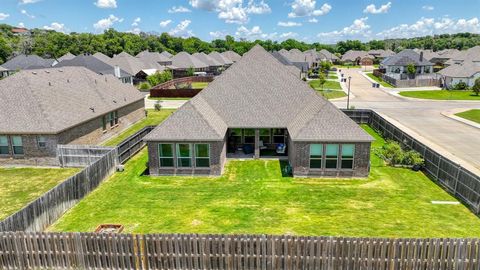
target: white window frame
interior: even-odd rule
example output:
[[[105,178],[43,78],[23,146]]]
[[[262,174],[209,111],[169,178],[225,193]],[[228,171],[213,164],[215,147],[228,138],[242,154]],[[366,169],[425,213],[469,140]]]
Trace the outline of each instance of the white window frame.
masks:
[[[43,136],[39,135],[38,137],[37,135],[37,144],[38,148],[45,149],[47,146],[47,140],[45,136]]]

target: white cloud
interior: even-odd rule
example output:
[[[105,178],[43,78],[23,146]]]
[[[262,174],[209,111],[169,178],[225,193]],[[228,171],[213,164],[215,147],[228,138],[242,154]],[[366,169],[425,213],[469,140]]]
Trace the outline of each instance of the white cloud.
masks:
[[[432,11],[434,10],[434,7],[430,5],[424,5],[426,6],[422,6],[422,8],[423,10]]]
[[[224,38],[227,34],[227,32],[223,31],[211,31],[213,32],[209,32],[209,34],[212,38],[216,39],[220,38]]]
[[[169,31],[169,34],[173,36],[184,37],[189,37],[194,36],[193,32],[189,29],[188,30],[188,26],[192,23],[191,22],[190,20],[186,20],[182,21],[174,28]]]
[[[291,27],[302,26],[302,24],[297,22],[289,21],[285,22],[279,21],[277,25],[283,27]]]
[[[371,38],[371,29],[370,31],[371,26],[367,24],[368,17],[364,17],[355,20],[351,25],[343,28],[344,29],[328,32],[324,32],[317,35],[318,37],[324,39],[322,42],[337,42],[337,41],[349,38],[350,39],[356,39],[365,40]]]
[[[161,21],[160,23],[160,27],[164,28],[168,26],[172,21],[173,20],[164,20],[166,21]]]
[[[31,4],[36,3],[42,1],[40,0],[19,0],[19,4]]]
[[[277,32],[271,33],[264,33],[259,26],[254,26],[250,29],[244,26],[240,26],[235,33],[235,36],[241,39],[253,40],[260,39],[266,40],[267,39],[273,40],[277,38],[278,37],[278,33]]]
[[[116,23],[119,22],[123,22],[123,19],[121,19],[113,15],[111,15],[107,18],[105,18],[100,20],[96,23],[93,25],[94,29],[98,31],[102,31],[111,27]]]
[[[463,32],[480,33],[480,22],[479,18],[475,17],[467,20],[463,18],[456,20],[446,17],[438,19],[430,18],[422,18],[414,23],[412,24],[402,24],[383,31],[377,34],[378,37],[383,38],[404,38],[440,34],[450,34]]]
[[[35,17],[34,15],[30,14],[24,9],[22,9],[21,11],[21,15],[22,14],[32,19],[36,18]]]
[[[373,4],[368,5],[363,11],[365,13],[375,14],[388,13],[388,12],[391,7],[392,3],[391,2],[387,2],[389,3],[382,5],[378,8]]]
[[[141,21],[141,19],[142,18],[139,17],[135,18],[132,24],[133,27],[137,27]]]
[[[174,6],[167,11],[169,13],[187,13],[191,12],[191,10],[185,7],[181,6]]]
[[[316,9],[316,1],[314,0],[296,0],[291,4],[292,12],[288,13],[288,17],[293,18],[297,17],[314,16],[320,16],[328,14],[331,10],[332,6],[327,3],[325,3],[319,8],[321,9]]]
[[[192,7],[198,9],[215,12],[218,14],[218,18],[223,20],[227,23],[246,24],[249,20],[249,14],[266,14],[271,12],[271,8],[264,0],[260,0],[258,3],[253,0],[249,0],[245,6],[244,4],[244,0],[190,0],[189,2]]]
[[[0,14],[0,21],[3,20],[7,19],[10,15],[9,14],[1,13]]]
[[[102,8],[117,8],[117,4],[116,0],[98,0],[94,3],[97,7]]]
[[[131,33],[138,35],[143,31],[139,28],[137,27],[134,28],[126,32]]]
[[[315,18],[310,18],[308,21],[308,22],[313,23],[318,23],[318,20]]]
[[[49,25],[51,26],[43,26],[43,29],[48,30],[53,30],[59,32],[64,33],[68,32],[68,30],[63,23],[54,22]]]
[[[21,23],[18,23],[18,27],[21,28],[26,28],[25,24],[23,22],[19,22]]]
[[[280,35],[280,38],[285,39],[293,38],[298,36],[298,34],[293,32],[286,32],[288,33],[284,33]]]

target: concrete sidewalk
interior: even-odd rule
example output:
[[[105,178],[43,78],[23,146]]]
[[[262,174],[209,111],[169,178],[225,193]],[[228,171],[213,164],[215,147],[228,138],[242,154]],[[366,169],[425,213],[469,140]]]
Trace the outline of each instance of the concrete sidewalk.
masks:
[[[188,100],[189,99],[181,100],[153,100],[149,99],[149,95],[148,94],[145,98],[145,109],[154,109],[157,102],[160,104],[161,108],[168,109],[177,109],[185,104]]]

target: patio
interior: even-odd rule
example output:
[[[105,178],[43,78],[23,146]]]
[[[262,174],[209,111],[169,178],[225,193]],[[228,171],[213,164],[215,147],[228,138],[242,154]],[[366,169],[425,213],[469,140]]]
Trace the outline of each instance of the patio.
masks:
[[[276,128],[272,129],[268,128],[258,129],[253,129],[233,128],[228,130],[227,149],[227,158],[239,158],[243,159],[254,158],[269,158],[288,157],[288,149],[287,145],[288,141],[288,133],[287,129]]]

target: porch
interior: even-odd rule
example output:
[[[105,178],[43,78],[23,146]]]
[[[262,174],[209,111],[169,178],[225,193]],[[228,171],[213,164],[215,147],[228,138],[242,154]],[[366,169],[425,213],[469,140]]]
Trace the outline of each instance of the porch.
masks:
[[[264,128],[258,129],[232,128],[228,130],[227,143],[227,158],[257,159],[260,158],[288,158],[288,149],[287,145],[288,139],[288,133],[286,128]]]

